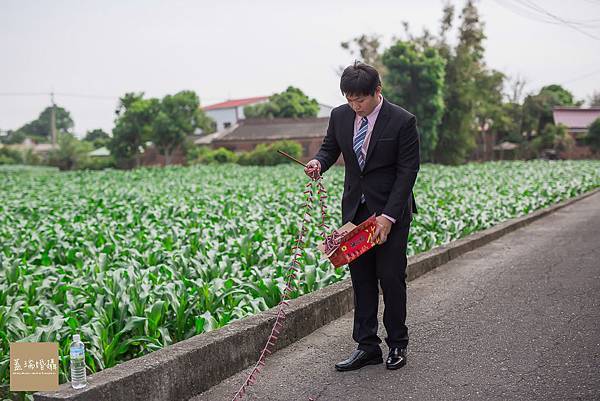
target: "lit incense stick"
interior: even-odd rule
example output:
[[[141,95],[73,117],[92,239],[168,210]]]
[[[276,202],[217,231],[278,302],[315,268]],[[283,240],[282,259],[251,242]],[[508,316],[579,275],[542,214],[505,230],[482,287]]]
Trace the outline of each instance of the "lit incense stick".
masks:
[[[280,150],[277,150],[277,152],[288,158],[305,167],[305,168],[307,167],[306,164],[305,164],[288,154]]]

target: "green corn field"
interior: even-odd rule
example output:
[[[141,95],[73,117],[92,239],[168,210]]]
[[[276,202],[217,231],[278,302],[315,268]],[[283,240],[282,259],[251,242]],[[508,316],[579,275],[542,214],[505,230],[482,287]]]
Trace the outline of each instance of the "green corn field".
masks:
[[[147,168],[132,171],[62,172],[44,168],[7,167],[0,169],[0,380],[0,395],[8,390],[9,341],[54,341],[59,343],[61,384],[68,379],[68,351],[71,335],[79,332],[86,346],[86,361],[90,374],[278,305],[284,286],[284,273],[291,259],[291,247],[301,225],[306,177],[299,166],[255,167],[222,165],[185,167]],[[409,236],[408,255],[413,255],[575,196],[600,186],[600,161],[514,161],[458,166],[422,165],[414,190],[419,212],[414,218]],[[294,298],[349,277],[346,267],[335,269],[316,250],[319,232],[320,211],[315,203],[298,280],[294,285]],[[328,191],[328,224],[335,228],[342,222],[340,209],[344,169],[336,166],[326,173],[323,182]]]

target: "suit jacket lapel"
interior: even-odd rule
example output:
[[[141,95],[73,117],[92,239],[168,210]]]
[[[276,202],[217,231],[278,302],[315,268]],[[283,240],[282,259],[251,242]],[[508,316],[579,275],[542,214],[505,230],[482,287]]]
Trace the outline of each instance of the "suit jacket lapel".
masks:
[[[351,158],[357,169],[360,170],[360,168],[356,154],[354,153],[353,146],[354,126],[356,117],[356,113],[348,105],[348,112],[343,121],[342,133],[344,133],[345,144],[350,151],[354,157]]]
[[[375,146],[378,138],[384,130],[388,123],[390,118],[390,108],[389,104],[384,97],[382,106],[376,121],[370,138],[366,156],[365,161],[365,169],[367,164]]]

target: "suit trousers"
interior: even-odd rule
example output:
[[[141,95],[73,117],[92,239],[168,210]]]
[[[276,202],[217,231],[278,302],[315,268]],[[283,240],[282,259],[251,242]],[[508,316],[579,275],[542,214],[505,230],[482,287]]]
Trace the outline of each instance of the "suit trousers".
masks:
[[[349,265],[354,294],[354,307],[353,338],[358,344],[358,348],[370,352],[381,353],[380,343],[382,342],[377,333],[378,325],[379,282],[383,293],[384,307],[383,321],[387,334],[385,340],[388,347],[395,347],[406,348],[408,343],[408,329],[405,323],[406,319],[406,272],[407,260],[406,253],[408,236],[410,224],[401,226],[394,223],[385,243],[372,248],[353,261]],[[365,203],[361,203],[352,222],[357,225],[364,221],[371,215]]]

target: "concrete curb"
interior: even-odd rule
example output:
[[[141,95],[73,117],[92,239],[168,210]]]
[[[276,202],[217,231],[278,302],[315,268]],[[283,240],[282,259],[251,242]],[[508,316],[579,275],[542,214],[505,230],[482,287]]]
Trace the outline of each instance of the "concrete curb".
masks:
[[[151,400],[155,401],[186,400],[205,391],[230,376],[255,363],[275,320],[275,308],[259,314],[236,321],[220,329],[193,337],[147,355],[99,372],[89,377],[87,387],[80,390],[73,390],[68,383],[61,385],[57,392],[39,392],[34,394],[34,401],[70,400],[74,401],[93,400],[113,401],[130,400]],[[281,349],[345,314],[353,309],[353,295],[351,283],[348,279],[290,301],[284,330],[276,345],[276,349]],[[512,219],[485,230],[417,255],[408,258],[407,280],[412,280],[441,265],[467,252],[484,245],[506,234],[573,203],[599,192],[599,188],[522,217]]]

